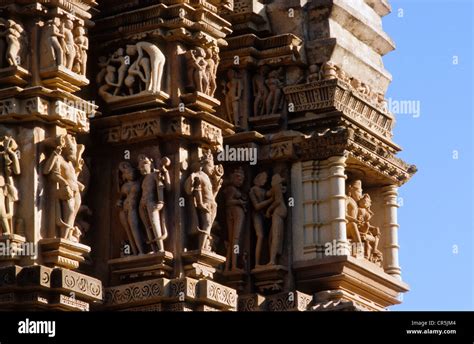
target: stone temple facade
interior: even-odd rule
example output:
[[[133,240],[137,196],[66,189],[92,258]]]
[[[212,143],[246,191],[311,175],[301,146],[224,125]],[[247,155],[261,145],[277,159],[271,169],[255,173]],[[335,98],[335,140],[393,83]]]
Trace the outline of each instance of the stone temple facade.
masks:
[[[391,137],[396,118],[388,111],[385,96],[391,77],[381,60],[395,45],[382,28],[382,18],[391,11],[387,0],[120,0],[0,0],[0,310],[111,310],[176,311],[382,310],[399,303],[399,296],[410,288],[401,280],[397,222],[398,190],[417,170],[397,157],[400,148]]]

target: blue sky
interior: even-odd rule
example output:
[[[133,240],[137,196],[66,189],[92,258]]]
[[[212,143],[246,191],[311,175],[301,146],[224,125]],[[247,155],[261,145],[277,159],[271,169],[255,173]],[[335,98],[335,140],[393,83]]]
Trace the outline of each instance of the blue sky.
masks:
[[[384,57],[385,67],[393,74],[393,81],[386,96],[396,100],[413,100],[421,102],[421,115],[417,118],[408,114],[398,114],[394,140],[405,149],[400,155],[404,160],[417,165],[419,170],[413,179],[399,190],[404,203],[399,210],[400,259],[403,279],[411,286],[411,291],[403,296],[403,304],[391,310],[474,310],[474,290],[473,179],[473,79],[473,0],[391,0],[392,14],[384,18],[384,29],[395,41],[398,49]],[[454,64],[457,55],[458,65]]]

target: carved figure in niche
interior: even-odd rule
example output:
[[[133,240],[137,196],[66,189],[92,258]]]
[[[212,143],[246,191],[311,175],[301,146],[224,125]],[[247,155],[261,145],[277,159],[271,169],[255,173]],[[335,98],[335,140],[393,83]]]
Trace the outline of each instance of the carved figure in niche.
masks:
[[[190,87],[194,88],[197,92],[205,93],[207,91],[209,83],[207,71],[208,62],[206,60],[206,53],[203,48],[198,47],[198,48],[188,51],[186,55],[187,59],[188,69],[188,79]]]
[[[269,194],[272,199],[272,202],[266,212],[266,217],[271,219],[272,224],[271,225],[269,240],[270,252],[270,260],[268,265],[276,265],[279,257],[282,253],[283,249],[284,232],[285,224],[285,220],[287,216],[287,208],[285,203],[284,194],[287,190],[283,184],[284,180],[278,173],[272,176],[271,187]]]
[[[227,73],[227,78],[228,80],[225,84],[224,90],[226,111],[228,117],[228,121],[232,123],[236,126],[241,126],[240,120],[241,118],[240,103],[243,92],[243,84],[242,80],[238,74],[235,70],[230,69]]]
[[[266,76],[268,71],[268,67],[264,66],[259,66],[257,73],[253,78],[253,82],[254,104],[254,116],[260,116],[266,114],[266,102],[269,92],[265,82],[266,82]]]
[[[346,205],[347,233],[348,239],[357,244],[363,245],[364,249],[364,257],[375,263],[380,264],[382,260],[382,255],[378,248],[378,244],[380,236],[380,231],[378,227],[374,227],[370,223],[373,213],[370,208],[371,204],[371,200],[369,195],[363,193],[362,186],[362,182],[359,180],[354,180],[348,187]]]
[[[359,180],[354,180],[348,187],[347,193],[346,208],[347,230],[347,237],[351,240],[356,243],[363,243],[360,235],[358,220],[358,203],[362,198],[363,194],[362,187],[362,182]]]
[[[89,43],[88,39],[85,35],[85,30],[83,26],[77,26],[74,30],[75,39],[74,37],[75,44],[76,54],[73,70],[76,74],[86,75],[87,57],[87,52],[89,47]]]
[[[140,182],[137,178],[135,170],[129,162],[120,162],[119,167],[120,199],[118,200],[117,205],[120,209],[119,219],[128,237],[133,254],[135,255],[144,253],[143,243],[140,230],[139,213],[139,206],[141,186]]]
[[[146,80],[146,90],[153,93],[161,91],[161,86],[166,58],[159,48],[155,44],[148,42],[142,41],[132,45],[127,45],[127,53],[131,56],[137,55],[136,66],[142,68],[144,73],[143,75]],[[141,59],[147,59],[144,61]]]
[[[265,82],[269,90],[269,92],[266,101],[266,106],[267,114],[276,114],[282,107],[282,99],[283,101],[282,92],[283,83],[280,79],[282,69],[277,69],[279,70],[274,70],[269,73],[266,81]]]
[[[155,252],[164,252],[164,241],[168,236],[164,206],[165,205],[164,190],[170,190],[171,186],[169,173],[167,168],[169,167],[171,162],[169,158],[165,157],[161,159],[159,169],[153,168],[153,160],[141,154],[138,158],[138,163],[139,169],[143,177],[142,186],[142,194],[139,208],[140,218],[145,226],[148,239],[148,244],[150,244]]]
[[[13,222],[14,212],[14,203],[19,200],[18,190],[15,186],[13,177],[20,174],[20,167],[19,158],[17,154],[18,150],[18,146],[13,137],[3,132],[0,137],[0,224],[3,234],[13,234],[13,230],[14,226]]]
[[[217,208],[216,197],[222,185],[222,178],[224,171],[222,165],[214,165],[213,155],[209,152],[206,152],[199,162],[194,163],[191,167],[192,172],[185,182],[184,187],[185,192],[192,198],[192,209],[191,228],[192,234],[199,234],[199,240],[198,249],[209,251],[211,249],[210,240],[211,231],[217,212]]]
[[[358,202],[358,214],[357,218],[360,224],[359,228],[361,239],[364,243],[364,248],[365,258],[375,263],[381,263],[382,259],[382,253],[378,250],[378,246],[380,238],[380,228],[371,225],[370,221],[374,214],[370,208],[372,203],[371,204],[371,200],[370,195],[364,194]]]
[[[75,224],[76,217],[81,206],[81,193],[84,189],[84,185],[77,179],[82,170],[84,162],[82,156],[84,149],[84,145],[78,145],[74,137],[69,134],[58,136],[56,143],[56,147],[54,151],[45,163],[43,173],[49,175],[50,181],[56,184],[56,193],[57,203],[55,219],[56,226],[60,229],[60,234],[61,238],[67,239],[78,243],[82,234],[80,230]]]
[[[224,190],[226,209],[226,214],[228,234],[229,245],[228,245],[226,265],[226,270],[231,271],[235,271],[237,267],[238,254],[242,251],[240,245],[245,219],[245,215],[247,211],[247,199],[245,193],[244,195],[241,189],[245,178],[244,172],[242,168],[238,168],[230,175],[230,183]]]
[[[309,73],[307,77],[307,83],[310,83],[319,81],[321,78],[321,73],[320,69],[317,64],[313,64],[309,66]]]
[[[55,66],[59,66],[64,65],[64,59],[63,44],[64,36],[61,30],[61,21],[59,17],[55,17],[55,18],[48,20],[43,30],[42,36],[41,51],[41,68],[45,68]]]
[[[255,177],[253,181],[254,185],[250,190],[249,196],[252,204],[253,205],[252,220],[257,239],[256,246],[256,252],[255,261],[256,267],[261,266],[261,256],[264,238],[265,238],[264,223],[264,213],[266,208],[273,202],[273,198],[267,198],[269,194],[267,190],[263,187],[266,183],[269,175],[265,172],[261,172]]]
[[[75,41],[74,36],[72,32],[74,25],[71,19],[67,19],[64,21],[63,28],[63,50],[65,54],[65,67],[72,70],[74,61],[76,56],[76,52]]]
[[[23,43],[24,45],[24,36],[23,38],[24,31],[21,25],[10,19],[11,20],[6,21],[5,30],[4,32],[0,33],[0,36],[5,36],[6,47],[5,45],[6,53],[5,51],[6,60],[10,66],[16,66],[21,63],[20,58],[20,51]]]
[[[218,65],[220,61],[219,52],[219,48],[213,45],[207,48],[206,53],[206,60],[207,64],[206,68],[206,72],[208,83],[206,94],[212,97],[214,97],[215,92],[217,87],[216,79],[217,75],[217,71]]]

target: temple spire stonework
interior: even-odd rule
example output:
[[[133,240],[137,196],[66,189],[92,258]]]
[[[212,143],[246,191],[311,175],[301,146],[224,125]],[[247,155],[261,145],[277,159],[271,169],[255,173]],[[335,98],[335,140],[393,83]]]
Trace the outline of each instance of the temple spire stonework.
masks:
[[[0,143],[3,147],[0,162],[0,224],[3,232],[0,242],[26,248],[28,243],[39,250],[36,255],[2,255],[0,286],[2,308],[23,304],[25,309],[181,311],[382,310],[399,303],[399,295],[410,288],[402,280],[399,262],[398,190],[417,170],[397,157],[400,148],[393,140],[394,115],[388,111],[385,96],[391,77],[381,59],[395,47],[382,27],[382,17],[391,12],[387,0],[344,1],[230,0],[84,1],[48,2],[17,5],[14,0],[0,5]]]

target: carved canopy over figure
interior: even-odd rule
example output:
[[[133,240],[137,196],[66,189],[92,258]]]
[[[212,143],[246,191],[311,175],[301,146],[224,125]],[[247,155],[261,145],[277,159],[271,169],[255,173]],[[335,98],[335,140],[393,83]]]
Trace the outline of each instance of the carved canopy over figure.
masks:
[[[102,55],[99,59],[99,66],[101,69],[96,78],[96,82],[100,85],[99,90],[99,95],[107,102],[119,99],[124,96],[128,96],[138,94],[145,92],[152,93],[157,93],[161,92],[165,61],[165,56],[155,44],[150,42],[141,41],[134,44],[126,46],[126,50],[119,48],[107,58]],[[132,61],[128,60],[129,55]]]
[[[370,223],[373,213],[370,208],[371,206],[371,200],[370,195],[363,193],[362,186],[362,182],[359,180],[354,180],[348,187],[346,205],[347,235],[348,239],[357,244],[363,245],[364,249],[364,257],[369,260],[380,265],[382,261],[382,254],[378,249],[378,245],[380,237],[380,231],[378,227],[374,227]]]
[[[153,165],[153,160],[143,155],[139,155],[138,160],[139,170],[143,177],[142,184],[142,195],[140,201],[139,208],[140,218],[145,226],[148,239],[148,244],[150,244],[155,252],[164,252],[164,241],[168,236],[164,207],[165,203],[164,194],[164,189],[169,190],[171,186],[169,173],[167,168],[169,167],[171,162],[169,158],[165,157],[161,159],[159,168],[155,169]]]
[[[14,234],[13,231],[14,203],[18,201],[19,199],[18,191],[14,183],[14,176],[20,174],[20,167],[19,158],[17,154],[18,150],[18,145],[11,135],[7,133],[2,133],[0,136],[0,224],[3,234]]]
[[[226,214],[228,234],[228,243],[229,241],[226,264],[226,270],[233,271],[237,270],[237,261],[239,253],[242,251],[240,245],[243,232],[245,217],[247,210],[247,200],[246,196],[241,189],[242,188],[245,176],[242,168],[237,168],[230,176],[230,184],[226,186],[224,192],[225,198]]]
[[[18,23],[11,19],[8,20],[0,19],[0,68],[11,66],[17,66],[22,64],[20,51],[26,43],[26,41],[23,27]]]
[[[222,185],[222,177],[224,172],[222,165],[214,165],[212,153],[208,150],[198,162],[192,165],[192,172],[185,182],[184,188],[186,193],[191,196],[192,202],[192,207],[191,230],[192,234],[199,234],[199,240],[198,249],[210,251],[210,241],[211,229],[217,214],[217,208],[216,197]]]
[[[81,193],[84,189],[84,186],[78,179],[84,164],[82,157],[84,150],[84,146],[77,144],[75,138],[69,134],[59,136],[56,140],[56,148],[47,160],[43,169],[43,173],[49,176],[51,182],[54,186],[56,202],[55,221],[56,226],[60,229],[60,238],[71,240],[78,243],[82,234],[80,230],[75,224],[76,217],[81,206]]]
[[[284,180],[278,173],[272,176],[271,187],[269,194],[272,199],[272,202],[266,212],[266,217],[271,219],[272,224],[271,225],[269,242],[270,244],[270,260],[268,265],[276,265],[279,257],[282,254],[284,237],[285,220],[287,216],[287,209],[284,194],[287,190],[283,184]]]
[[[263,187],[266,183],[269,175],[265,172],[260,172],[254,179],[254,186],[250,190],[249,196],[253,206],[252,218],[254,230],[255,230],[257,239],[256,245],[255,262],[256,267],[259,267],[261,264],[261,255],[262,251],[263,241],[265,237],[264,220],[264,213],[266,212],[266,208],[273,202],[273,198],[266,198],[269,197],[269,192]]]

